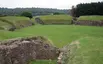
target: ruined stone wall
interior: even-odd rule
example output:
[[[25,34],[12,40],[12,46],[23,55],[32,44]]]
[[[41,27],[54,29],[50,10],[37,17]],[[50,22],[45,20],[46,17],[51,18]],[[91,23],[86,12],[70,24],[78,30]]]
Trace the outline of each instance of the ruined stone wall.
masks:
[[[55,59],[56,57],[56,48],[51,45],[49,41],[46,39],[42,37],[30,37],[28,38],[20,38],[8,40],[0,42],[1,43],[0,46],[0,64],[27,64],[28,61],[38,59]]]
[[[82,25],[95,26],[103,26],[103,21],[93,21],[83,20],[81,21],[75,21],[75,24],[78,25]]]
[[[40,24],[44,25],[44,23],[38,16],[36,19],[35,17],[35,21],[39,24]]]
[[[62,48],[60,53],[58,57],[57,63],[60,64],[71,64],[72,61],[75,56],[75,54],[78,47],[79,49],[79,45],[78,41],[74,41],[76,42],[72,42],[72,43],[67,45]]]

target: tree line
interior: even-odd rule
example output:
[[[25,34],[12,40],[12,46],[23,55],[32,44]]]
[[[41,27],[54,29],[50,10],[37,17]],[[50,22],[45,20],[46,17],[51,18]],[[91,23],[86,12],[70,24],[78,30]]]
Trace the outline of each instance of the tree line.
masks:
[[[9,15],[10,16],[15,15],[19,15],[24,12],[31,12],[33,16],[41,15],[45,15],[58,13],[63,14],[68,14],[68,10],[62,10],[49,8],[13,8],[15,9],[7,8],[0,8],[0,16],[4,16]]]
[[[73,5],[71,12],[72,16],[76,17],[75,16],[77,17],[85,15],[103,15],[103,2],[96,2],[94,3],[84,3],[78,4],[75,8]]]

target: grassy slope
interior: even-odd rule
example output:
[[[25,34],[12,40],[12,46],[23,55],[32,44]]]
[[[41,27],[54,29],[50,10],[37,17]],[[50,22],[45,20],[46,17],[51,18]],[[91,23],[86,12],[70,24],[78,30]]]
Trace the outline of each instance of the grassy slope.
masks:
[[[68,15],[47,15],[43,16],[40,16],[40,17],[44,22],[45,23],[49,23],[47,22],[51,23],[50,22],[56,23],[65,22],[63,23],[67,22],[65,23],[70,23],[72,19],[72,17]]]
[[[4,28],[5,27],[10,27],[11,25],[7,23],[0,20],[0,27]]]
[[[43,16],[41,16],[39,17],[43,20],[71,20],[73,18],[71,16],[67,15],[47,15]]]
[[[18,16],[7,16],[5,17],[0,17],[2,18],[9,21],[13,22],[23,20],[29,20],[29,18]]]
[[[78,22],[80,20],[93,20],[95,21],[98,20],[96,21],[101,20],[103,21],[103,16],[81,16],[78,18]]]
[[[37,26],[33,26],[31,27],[25,28],[18,30],[17,30],[14,32],[0,31],[0,38],[1,40],[6,39],[18,37],[30,36],[39,35],[45,36],[52,40],[54,44],[58,47],[62,47],[69,43],[73,41],[77,41],[76,40],[80,42],[79,46],[81,47],[77,50],[76,57],[72,59],[72,63],[70,64],[103,64],[103,49],[102,51],[103,47],[103,27],[99,27],[87,26],[83,26],[67,25],[45,25],[43,26],[39,25],[35,25]],[[44,62],[43,60],[44,64],[46,64],[45,61]],[[36,63],[40,64],[39,62]]]
[[[13,23],[18,29],[20,26],[21,25],[25,25],[29,24],[30,19],[26,17],[14,16],[8,16],[4,17],[0,17],[1,18]],[[5,24],[8,26],[10,24]],[[5,26],[4,24],[3,26]],[[0,23],[1,23],[1,22],[0,21]],[[0,26],[1,26],[1,25],[0,24]]]

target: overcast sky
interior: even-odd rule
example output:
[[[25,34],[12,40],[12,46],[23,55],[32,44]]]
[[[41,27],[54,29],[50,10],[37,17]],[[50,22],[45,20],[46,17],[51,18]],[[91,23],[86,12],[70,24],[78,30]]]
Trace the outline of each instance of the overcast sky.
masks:
[[[84,3],[88,2],[86,3],[93,2],[103,1],[103,0],[0,0],[0,7],[6,7],[10,8],[23,7],[23,8],[28,7],[34,7],[47,8],[52,8],[65,9],[70,9],[72,5],[75,5],[80,3]]]

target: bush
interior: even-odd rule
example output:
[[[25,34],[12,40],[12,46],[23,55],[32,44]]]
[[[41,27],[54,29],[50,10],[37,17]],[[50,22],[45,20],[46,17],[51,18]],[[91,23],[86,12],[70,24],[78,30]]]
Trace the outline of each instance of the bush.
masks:
[[[64,13],[55,12],[54,14],[53,12],[53,15],[57,15],[64,14]]]
[[[22,16],[29,17],[31,20],[32,16],[33,18],[32,13],[28,12],[24,12],[20,15]]]

